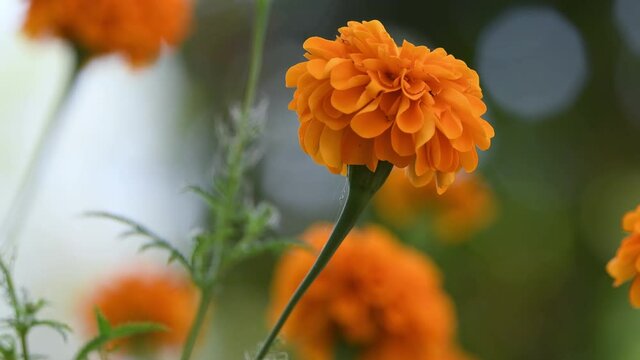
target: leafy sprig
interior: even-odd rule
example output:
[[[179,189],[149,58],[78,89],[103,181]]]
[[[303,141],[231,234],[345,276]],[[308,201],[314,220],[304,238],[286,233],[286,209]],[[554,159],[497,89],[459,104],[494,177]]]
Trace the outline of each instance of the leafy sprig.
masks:
[[[167,331],[166,327],[159,324],[147,322],[132,322],[112,327],[100,310],[96,309],[95,313],[98,331],[98,335],[86,343],[78,352],[74,359],[77,360],[88,360],[88,356],[94,352],[99,352],[104,359],[109,350],[108,347],[114,341],[135,336],[158,332]]]
[[[16,289],[14,280],[10,270],[6,263],[0,257],[0,270],[2,277],[2,286],[8,303],[13,311],[12,316],[4,319],[0,319],[0,325],[3,330],[12,330],[8,333],[4,333],[0,335],[0,355],[2,360],[31,360],[31,355],[29,352],[28,339],[28,335],[34,328],[41,327],[46,327],[52,329],[57,332],[66,340],[67,334],[72,330],[69,326],[59,321],[48,319],[42,319],[38,316],[40,312],[48,303],[43,299],[32,300],[27,292],[23,290],[20,295]]]

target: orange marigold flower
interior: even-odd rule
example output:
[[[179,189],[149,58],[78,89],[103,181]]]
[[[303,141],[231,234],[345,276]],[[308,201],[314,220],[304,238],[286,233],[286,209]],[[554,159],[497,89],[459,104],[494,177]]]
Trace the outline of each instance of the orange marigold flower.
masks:
[[[424,256],[399,244],[388,232],[376,227],[368,227],[361,230],[353,230],[327,266],[300,301],[283,329],[283,336],[296,345],[304,360],[324,360],[333,358],[336,343],[343,342],[360,350],[359,360],[380,360],[403,359],[426,360],[461,359],[465,358],[458,350],[454,340],[456,322],[452,302],[442,289],[440,275],[435,266]],[[284,255],[276,268],[272,290],[271,318],[275,319],[313,262],[315,257],[313,253],[305,249],[295,249]],[[310,228],[302,237],[314,249],[319,250],[330,234],[332,226],[328,224],[320,224]]]
[[[121,53],[134,65],[140,65],[153,61],[158,55],[163,44],[176,45],[182,41],[186,35],[191,21],[191,0],[30,0],[30,5],[23,30],[31,37],[40,37],[44,35],[56,35],[71,41],[76,47],[92,56],[110,53]]]
[[[374,207],[377,213],[386,221],[398,227],[408,227],[423,218],[424,213],[431,215],[433,220],[432,226],[439,239],[452,242],[468,239],[472,234],[488,226],[495,217],[495,202],[494,195],[489,187],[481,177],[469,174],[461,177],[451,186],[445,194],[439,195],[431,188],[415,188],[399,169],[394,169],[385,183],[374,198]]]
[[[85,312],[88,327],[95,333],[96,329],[94,309],[98,308],[109,322],[113,326],[130,322],[153,322],[166,326],[168,331],[147,334],[126,340],[118,344],[123,346],[124,350],[131,351],[143,349],[153,351],[165,347],[180,347],[185,340],[195,313],[197,302],[197,293],[191,284],[184,278],[173,273],[162,271],[138,271],[118,276],[99,286],[86,303]]]
[[[623,229],[630,233],[622,242],[615,256],[607,265],[606,269],[610,276],[614,278],[614,286],[619,286],[628,281],[633,279],[630,291],[630,300],[632,305],[636,308],[640,308],[640,276],[637,275],[640,273],[640,205],[635,210],[627,213],[623,219]]]
[[[476,168],[478,162],[477,147],[484,151],[489,148],[494,131],[491,125],[481,117],[486,111],[477,73],[465,64],[440,48],[434,50],[405,41],[398,47],[378,20],[359,22],[352,21],[339,30],[339,35],[334,41],[312,36],[303,44],[307,61],[291,66],[286,75],[286,86],[296,88],[289,108],[296,111],[300,119],[299,139],[302,149],[318,163],[324,165],[333,173],[344,173],[347,165],[365,165],[373,171],[381,159],[404,169],[414,185],[423,186],[435,178],[438,191],[443,193],[454,180],[456,172],[462,167],[469,173]]]

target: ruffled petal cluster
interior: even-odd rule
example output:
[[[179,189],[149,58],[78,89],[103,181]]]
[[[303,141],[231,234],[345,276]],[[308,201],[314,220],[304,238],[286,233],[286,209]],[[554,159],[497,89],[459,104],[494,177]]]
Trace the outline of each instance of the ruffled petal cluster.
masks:
[[[25,33],[33,37],[39,37],[45,35],[55,35],[69,40],[77,47],[92,56],[110,53],[118,53],[125,56],[133,65],[141,65],[153,61],[158,55],[163,44],[176,45],[182,41],[187,33],[191,22],[192,10],[191,0],[30,0],[30,6],[24,26]]]
[[[496,207],[495,196],[488,185],[480,176],[473,174],[464,174],[453,184],[449,188],[445,194],[440,195],[432,188],[425,187],[415,188],[399,169],[394,169],[383,186],[375,196],[373,202],[375,211],[384,221],[401,228],[411,226],[418,222],[423,222],[427,216],[431,221],[431,225],[438,239],[448,242],[459,242],[470,238],[477,232],[482,230],[491,224],[495,217]]]
[[[165,332],[154,332],[119,342],[116,347],[126,350],[141,349],[158,350],[163,347],[178,347],[182,345],[186,338],[195,314],[198,297],[196,291],[187,279],[167,271],[156,271],[142,270],[116,276],[99,285],[85,302],[85,311],[88,328],[95,334],[96,329],[94,309],[99,309],[112,326],[132,322],[153,322],[163,325],[169,329]]]
[[[318,163],[324,165],[333,173],[344,173],[347,165],[365,165],[373,171],[379,161],[387,161],[405,170],[414,185],[423,186],[435,179],[438,191],[442,192],[454,181],[456,172],[463,167],[469,173],[476,168],[478,161],[477,148],[484,150],[489,149],[494,132],[491,125],[481,117],[486,111],[477,73],[441,48],[433,50],[404,41],[400,47],[396,44],[379,21],[349,22],[347,26],[339,29],[339,35],[334,41],[312,36],[304,44],[306,61],[292,66],[286,74],[286,86],[296,88],[289,108],[296,111],[300,120],[299,141],[303,150]]]
[[[380,228],[370,227],[352,231],[327,266],[300,301],[283,329],[283,336],[297,348],[303,360],[320,360],[333,359],[337,344],[342,343],[359,350],[358,360],[390,360],[401,359],[424,360],[455,360],[468,359],[459,350],[455,341],[455,328],[456,322],[452,302],[442,288],[440,275],[436,267],[420,253],[404,247],[395,240],[392,235]],[[276,268],[272,290],[271,316],[274,321],[314,261],[316,255],[307,249],[295,249],[284,255]],[[320,250],[332,230],[331,224],[319,224],[310,229],[301,236],[314,250]]]
[[[606,269],[610,276],[614,278],[614,286],[619,286],[628,281],[633,280],[630,290],[630,300],[632,305],[636,308],[640,308],[640,270],[640,205],[635,210],[627,213],[623,219],[623,229],[630,233],[622,242],[615,256],[607,265]]]

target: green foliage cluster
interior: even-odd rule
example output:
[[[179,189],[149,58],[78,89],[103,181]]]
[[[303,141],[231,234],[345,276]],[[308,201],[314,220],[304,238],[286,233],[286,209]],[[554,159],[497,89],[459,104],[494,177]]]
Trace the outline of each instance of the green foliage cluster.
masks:
[[[32,358],[29,352],[27,339],[29,334],[34,328],[41,327],[47,327],[56,331],[65,339],[70,330],[69,326],[61,322],[49,319],[43,319],[39,317],[39,313],[48,303],[43,299],[32,300],[26,291],[23,291],[19,294],[14,282],[13,277],[7,264],[0,258],[0,270],[2,274],[2,285],[8,305],[12,308],[13,312],[11,316],[0,320],[0,325],[3,332],[0,335],[0,360],[28,360]]]

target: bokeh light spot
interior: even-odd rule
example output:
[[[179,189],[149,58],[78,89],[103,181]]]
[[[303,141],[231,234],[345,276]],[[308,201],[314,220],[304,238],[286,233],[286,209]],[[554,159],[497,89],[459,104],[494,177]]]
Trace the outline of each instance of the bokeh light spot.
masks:
[[[627,44],[635,54],[640,56],[640,1],[636,0],[616,0],[614,6],[614,12],[617,26]]]
[[[536,121],[555,114],[570,106],[577,96],[585,81],[587,70],[587,63],[583,41],[575,27],[554,9],[546,7],[526,7],[513,9],[504,13],[487,26],[481,35],[478,45],[478,68],[486,90],[495,101],[505,109],[531,121]]]

